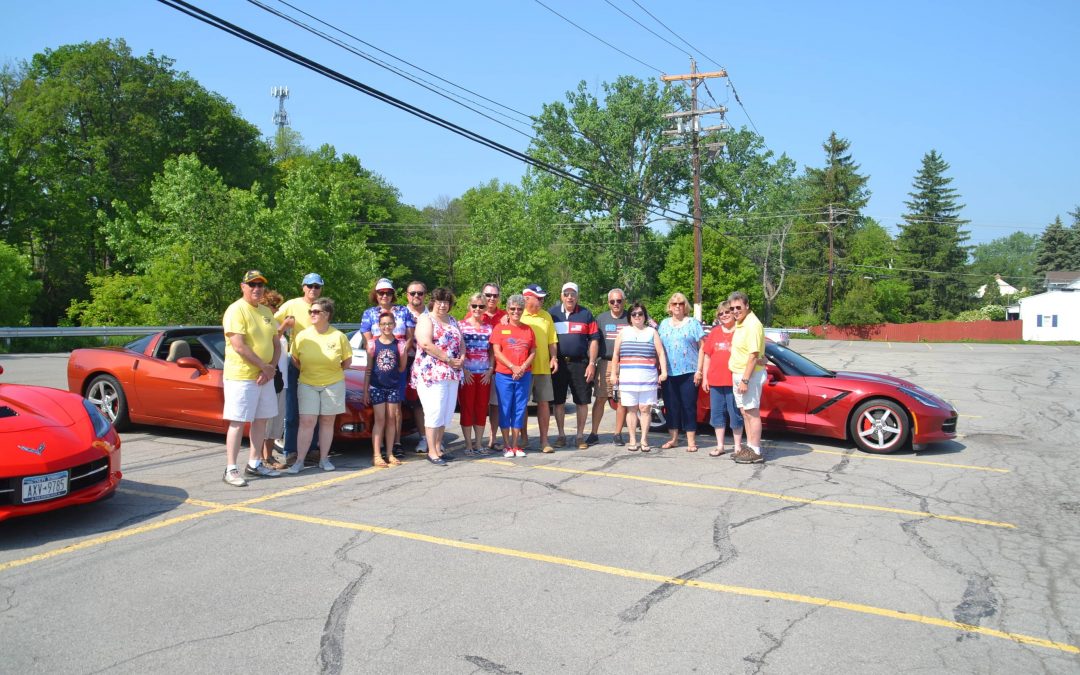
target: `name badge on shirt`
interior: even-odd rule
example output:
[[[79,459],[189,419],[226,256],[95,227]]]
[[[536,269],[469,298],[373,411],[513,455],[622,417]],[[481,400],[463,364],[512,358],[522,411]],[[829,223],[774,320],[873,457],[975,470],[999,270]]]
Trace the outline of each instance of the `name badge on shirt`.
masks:
[[[502,331],[501,329],[501,334],[505,335],[509,335],[511,334],[511,330],[507,329],[503,329]]]

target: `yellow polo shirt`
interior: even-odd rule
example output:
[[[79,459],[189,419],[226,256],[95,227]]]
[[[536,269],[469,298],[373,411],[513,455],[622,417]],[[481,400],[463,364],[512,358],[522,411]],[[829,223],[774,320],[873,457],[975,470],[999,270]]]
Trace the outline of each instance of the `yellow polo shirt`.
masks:
[[[751,354],[757,353],[758,357],[763,357],[765,352],[764,330],[763,325],[753,312],[748,311],[747,315],[741,322],[737,323],[733,334],[729,362],[729,369],[734,374],[740,377],[744,373]],[[754,370],[761,370],[763,367],[759,361]]]
[[[302,296],[287,301],[279,307],[278,311],[274,315],[275,320],[281,325],[286,317],[292,316],[295,320],[294,326],[291,330],[291,336],[296,336],[301,331],[312,325],[308,311],[311,307]]]
[[[244,343],[261,359],[266,362],[271,362],[277,338],[276,331],[277,325],[269,308],[263,305],[253,306],[242,298],[229,305],[223,317],[223,327],[226,335],[225,348],[225,364],[223,374],[224,379],[235,380],[257,380],[260,370],[237,353],[232,347],[228,335],[233,334],[242,334]]]
[[[352,358],[352,349],[348,339],[341,331],[331,327],[324,333],[319,333],[315,328],[310,327],[296,334],[289,352],[300,361],[300,369],[299,382],[310,386],[323,387],[336,383],[344,379],[344,372],[341,365],[342,361]]]
[[[557,345],[557,335],[553,320],[547,311],[540,309],[537,313],[531,314],[527,310],[522,313],[521,322],[529,326],[534,332],[536,340],[536,352],[533,363],[532,370],[533,375],[550,375],[551,346]]]

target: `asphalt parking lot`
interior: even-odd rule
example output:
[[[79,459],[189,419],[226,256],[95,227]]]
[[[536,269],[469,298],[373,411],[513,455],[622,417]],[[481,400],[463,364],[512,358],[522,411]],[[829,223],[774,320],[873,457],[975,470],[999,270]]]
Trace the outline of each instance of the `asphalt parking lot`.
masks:
[[[766,437],[766,464],[744,465],[678,449],[640,455],[610,445],[611,410],[598,446],[518,459],[460,459],[444,469],[413,458],[394,469],[372,469],[368,448],[335,448],[336,471],[258,480],[241,490],[222,483],[223,440],[221,436],[141,427],[123,434],[123,483],[115,498],[98,504],[0,523],[0,673],[282,672],[597,673],[679,672],[1076,672],[1080,667],[1080,460],[1080,348],[1019,345],[916,344],[795,341],[792,347],[829,368],[891,373],[914,381],[952,402],[960,414],[957,441],[883,457],[859,453],[850,444],[798,436]],[[1,380],[63,387],[66,355],[0,356]]]

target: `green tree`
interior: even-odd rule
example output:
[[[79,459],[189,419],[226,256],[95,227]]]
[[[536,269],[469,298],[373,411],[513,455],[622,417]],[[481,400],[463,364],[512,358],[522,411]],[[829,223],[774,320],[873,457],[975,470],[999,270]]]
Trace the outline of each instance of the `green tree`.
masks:
[[[906,320],[910,285],[900,278],[895,270],[898,255],[895,242],[884,227],[871,218],[865,218],[862,225],[853,235],[849,244],[849,252],[844,271],[849,271],[850,286],[841,303],[844,307],[844,315],[832,317],[834,323],[842,325],[857,316],[859,323],[849,325],[864,325],[885,321],[899,323]],[[860,309],[860,305],[865,305],[865,313]]]
[[[172,70],[172,60],[151,54],[135,58],[124,41],[100,41],[45,50],[19,68],[14,86],[9,85],[0,128],[0,148],[6,157],[0,161],[0,191],[8,200],[3,207],[4,238],[30,251],[36,274],[43,282],[43,297],[34,307],[34,321],[51,324],[61,315],[71,300],[86,297],[85,275],[110,268],[116,260],[99,229],[98,213],[115,218],[114,202],[122,202],[137,210],[149,203],[151,178],[161,170],[165,158],[192,151],[220,172],[227,185],[248,187],[269,170],[269,151],[254,126],[241,119],[228,101],[202,88],[186,74]]]
[[[0,325],[9,326],[28,325],[31,307],[38,299],[41,288],[40,282],[32,278],[30,260],[14,247],[0,241],[0,296],[5,300],[0,305]]]
[[[998,238],[986,243],[976,245],[972,251],[972,260],[968,272],[981,280],[993,278],[995,274],[1000,274],[1004,280],[1018,288],[1031,287],[1038,281],[1035,277],[1036,258],[1040,237],[1018,231],[1007,236]]]
[[[1066,228],[1059,216],[1055,218],[1054,222],[1048,225],[1040,237],[1036,250],[1035,275],[1044,276],[1047,272],[1080,270],[1080,206],[1074,211],[1069,214],[1075,219],[1072,228]]]
[[[771,321],[774,302],[783,289],[786,273],[785,256],[789,233],[794,224],[791,212],[799,200],[800,182],[795,179],[796,163],[785,155],[775,158],[773,152],[765,146],[763,138],[743,127],[740,131],[713,135],[706,142],[724,141],[722,154],[705,163],[702,172],[702,207],[706,222],[737,239],[739,250],[758,267],[764,302],[761,312],[766,323]]]
[[[819,168],[806,167],[806,186],[801,208],[805,215],[795,223],[788,246],[790,270],[788,284],[791,292],[788,307],[799,307],[799,313],[830,321],[830,292],[834,303],[844,295],[844,279],[835,272],[845,264],[851,239],[862,223],[861,210],[869,201],[868,177],[859,173],[860,166],[853,161],[849,141],[832,132],[823,145],[826,157],[825,165]]]
[[[759,307],[764,300],[757,268],[739,249],[737,242],[711,229],[705,229],[702,238],[702,286],[703,320],[707,324],[712,322],[717,305],[733,291],[742,290],[750,296],[751,306]],[[656,299],[665,301],[673,292],[682,292],[689,298],[692,292],[694,255],[693,234],[678,234],[672,242],[664,268],[659,275],[660,287],[663,291]],[[657,307],[663,307],[667,302],[659,302]]]
[[[932,320],[946,318],[967,308],[971,303],[971,288],[962,281],[969,250],[964,244],[969,234],[961,227],[968,222],[960,218],[959,213],[964,206],[957,203],[958,192],[950,186],[953,179],[944,175],[950,167],[934,149],[924,156],[921,167],[915,178],[910,201],[905,202],[907,209],[897,242],[902,266],[908,269],[908,279],[912,287],[911,310],[915,318]]]
[[[619,245],[606,246],[583,258],[589,265],[583,269],[575,262],[571,277],[596,267],[614,270],[616,282],[632,296],[650,293],[656,280],[646,271],[656,265],[641,266],[641,260],[655,253],[645,245],[651,214],[647,204],[668,207],[684,197],[690,164],[685,153],[661,151],[666,142],[662,132],[670,126],[663,116],[686,102],[683,90],[623,75],[613,83],[604,83],[602,102],[582,80],[576,91],[567,93],[567,101],[545,104],[534,125],[535,135],[529,154],[608,189],[598,191],[538,170],[530,170],[525,186],[540,222],[586,223],[597,241],[611,241],[602,232],[629,230],[628,245],[622,245],[623,235],[614,236]],[[538,205],[551,209],[547,216],[539,216]],[[600,290],[589,288],[590,295]]]

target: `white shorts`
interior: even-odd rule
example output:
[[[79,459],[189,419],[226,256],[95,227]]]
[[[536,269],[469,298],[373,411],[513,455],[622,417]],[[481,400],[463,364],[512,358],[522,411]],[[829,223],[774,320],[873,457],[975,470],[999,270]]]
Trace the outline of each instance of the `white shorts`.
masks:
[[[338,415],[346,412],[346,391],[345,380],[337,382],[324,387],[320,387],[299,383],[298,390],[298,410],[300,415]]]
[[[760,408],[761,396],[766,372],[763,368],[754,371],[747,383],[747,389],[744,393],[740,394],[738,389],[738,385],[742,378],[742,373],[733,373],[733,396],[736,406],[742,410],[751,410]]]
[[[632,408],[646,405],[651,406],[657,404],[657,388],[651,388],[650,390],[641,392],[635,391],[628,391],[621,389],[619,390],[620,404],[625,407]]]
[[[424,412],[424,426],[430,428],[446,427],[451,423],[457,401],[459,382],[455,380],[444,380],[428,385],[422,381],[418,381],[416,389]]]
[[[224,420],[239,422],[251,422],[257,419],[268,419],[273,418],[278,414],[277,397],[272,379],[263,385],[258,385],[255,380],[236,380],[224,379],[223,383],[224,403],[222,416]]]

